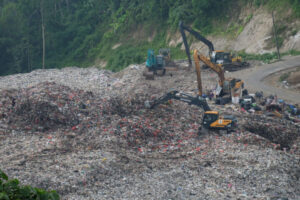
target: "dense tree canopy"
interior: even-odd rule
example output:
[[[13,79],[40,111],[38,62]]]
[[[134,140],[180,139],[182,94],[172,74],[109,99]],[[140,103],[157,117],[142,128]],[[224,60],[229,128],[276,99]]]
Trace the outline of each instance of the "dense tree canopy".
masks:
[[[105,41],[109,41],[114,40],[124,33],[136,27],[141,24],[153,24],[164,27],[173,28],[177,27],[179,20],[183,20],[204,31],[209,32],[212,26],[211,19],[220,17],[226,13],[230,7],[230,3],[238,1],[224,0],[111,0],[0,0],[0,75],[30,71],[34,69],[41,68],[42,64],[43,44],[43,36],[45,40],[45,62],[46,68],[60,67],[74,64],[87,63],[102,55],[103,49],[107,48]],[[300,0],[240,0],[240,2],[251,3],[259,5],[271,2],[287,1],[292,5],[295,10],[299,10]],[[131,59],[132,62],[142,60],[141,56],[139,55],[133,58],[127,58],[126,62]],[[42,27],[44,27],[44,36],[42,33]],[[134,51],[129,53],[134,55]]]

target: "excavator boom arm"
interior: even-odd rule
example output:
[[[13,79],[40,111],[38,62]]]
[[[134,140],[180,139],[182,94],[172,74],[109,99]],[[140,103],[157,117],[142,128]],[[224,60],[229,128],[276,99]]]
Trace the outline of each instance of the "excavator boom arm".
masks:
[[[224,71],[220,65],[212,63],[211,61],[201,54],[200,53],[199,55],[197,50],[194,50],[194,57],[196,70],[198,69],[200,72],[200,60],[213,70],[213,71],[217,73],[219,77],[219,82],[220,86],[224,86],[223,85],[225,81]],[[198,70],[197,72],[197,79],[198,77]],[[200,76],[200,80],[201,82],[201,78]],[[198,84],[199,86],[199,82],[198,80]]]
[[[177,90],[172,90],[163,96],[152,102],[151,103],[150,108],[152,109],[159,105],[160,104],[164,103],[172,99],[173,99],[185,102],[189,104],[190,105],[195,105],[200,107],[204,109],[204,111],[211,111],[211,110],[205,99],[204,99],[200,96],[194,97],[190,95],[176,91]]]
[[[198,91],[198,95],[201,96],[202,96],[202,85],[201,72],[201,68],[199,60],[197,51],[195,49],[193,56],[194,54],[194,58],[196,73],[197,77]]]
[[[189,60],[189,63],[191,66],[192,62],[191,60],[189,46],[187,42],[186,35],[184,31],[186,30],[187,31],[191,34],[197,39],[201,41],[208,46],[209,50],[209,52],[210,56],[213,50],[214,52],[214,47],[212,42],[208,40],[199,33],[190,28],[186,26],[184,26],[182,21],[180,21],[179,26],[182,37],[186,52],[187,55]]]

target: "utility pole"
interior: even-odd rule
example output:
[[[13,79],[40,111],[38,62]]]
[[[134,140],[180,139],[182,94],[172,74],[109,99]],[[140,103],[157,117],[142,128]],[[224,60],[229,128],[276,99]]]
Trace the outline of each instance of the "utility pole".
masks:
[[[277,53],[278,59],[280,60],[281,59],[280,56],[279,48],[277,36],[276,27],[274,17],[274,13],[272,10],[272,14],[273,26],[273,31],[276,43]]]

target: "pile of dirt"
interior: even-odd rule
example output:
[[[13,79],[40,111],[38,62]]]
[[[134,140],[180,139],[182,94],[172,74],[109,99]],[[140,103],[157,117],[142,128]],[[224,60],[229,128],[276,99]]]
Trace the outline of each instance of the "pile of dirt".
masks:
[[[243,127],[250,132],[258,135],[267,139],[273,143],[280,145],[280,149],[284,149],[285,148],[289,150],[291,149],[297,140],[300,136],[300,128],[293,124],[288,121],[283,120],[264,116],[262,115],[257,115],[250,117],[244,117],[245,123],[244,125],[243,123]]]
[[[292,85],[300,84],[300,71],[296,71],[292,73],[291,73],[287,79],[287,82]]]

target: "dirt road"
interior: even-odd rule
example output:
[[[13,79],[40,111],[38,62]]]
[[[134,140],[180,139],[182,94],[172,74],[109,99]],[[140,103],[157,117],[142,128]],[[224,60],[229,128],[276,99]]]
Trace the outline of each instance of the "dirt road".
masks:
[[[300,56],[296,56],[294,57],[285,57],[282,61],[266,65],[258,66],[241,71],[238,71],[231,74],[231,76],[236,77],[238,77],[245,81],[245,85],[247,89],[251,92],[259,91],[263,91],[265,95],[275,95],[275,94],[280,98],[292,103],[296,103],[300,104],[300,95],[299,93],[283,89],[280,89],[272,85],[268,84],[265,80],[265,78],[277,72],[289,69],[296,67],[300,65]]]

